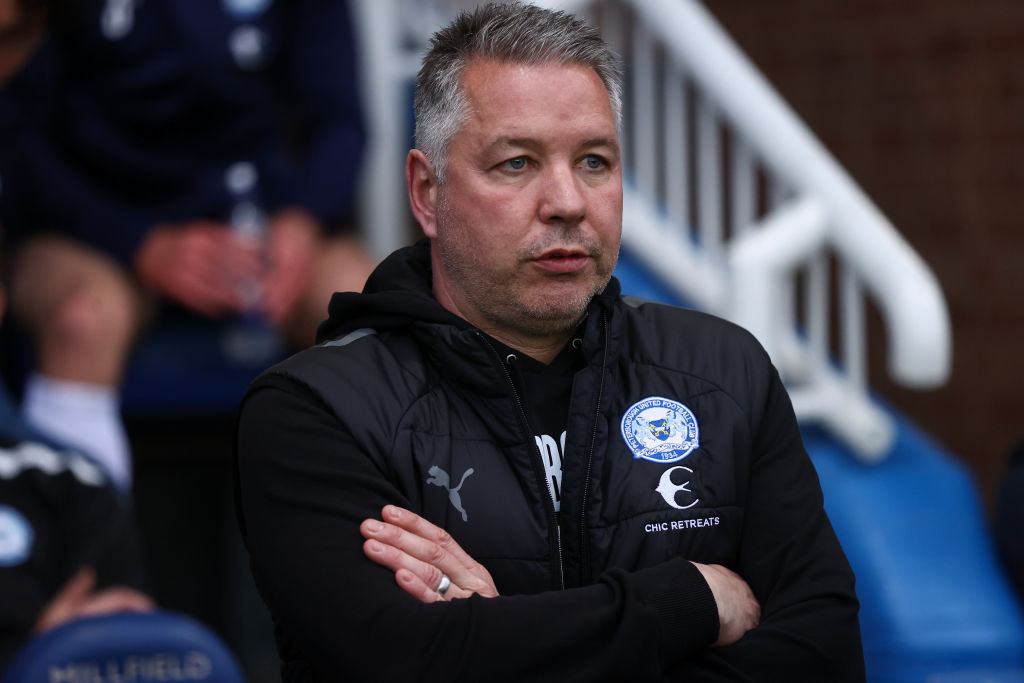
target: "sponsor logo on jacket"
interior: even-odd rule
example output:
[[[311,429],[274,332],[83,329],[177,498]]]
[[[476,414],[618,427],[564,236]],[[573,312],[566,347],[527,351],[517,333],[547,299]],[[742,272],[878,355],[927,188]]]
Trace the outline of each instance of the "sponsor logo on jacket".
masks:
[[[696,505],[699,501],[690,488],[690,480],[677,484],[672,479],[674,471],[684,471],[692,474],[693,470],[684,466],[676,466],[666,470],[662,475],[655,490],[662,496],[667,504],[674,508],[682,510],[688,509]]]

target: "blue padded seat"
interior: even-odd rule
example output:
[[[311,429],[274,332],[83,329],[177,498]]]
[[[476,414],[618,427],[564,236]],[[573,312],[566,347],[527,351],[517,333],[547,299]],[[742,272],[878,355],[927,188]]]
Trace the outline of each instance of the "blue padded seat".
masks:
[[[33,639],[17,654],[3,676],[2,683],[43,683],[57,681],[65,683],[129,683],[133,681],[201,681],[205,683],[245,683],[245,677],[235,657],[216,634],[190,617],[172,611],[155,611],[147,613],[122,613],[77,619],[60,626]]]
[[[861,603],[860,621],[869,682],[982,681],[989,683],[1024,683],[1024,623],[1016,596],[996,558],[981,504],[967,469],[895,413],[898,426],[897,438],[889,457],[876,465],[862,464],[837,441],[816,428],[804,429],[805,443],[821,479],[826,510],[857,577],[857,593]]]

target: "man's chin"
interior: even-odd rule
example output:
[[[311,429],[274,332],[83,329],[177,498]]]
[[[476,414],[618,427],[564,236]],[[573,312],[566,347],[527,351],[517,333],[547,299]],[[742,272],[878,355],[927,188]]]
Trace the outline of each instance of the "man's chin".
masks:
[[[522,307],[523,311],[521,324],[524,328],[531,327],[534,333],[555,334],[570,331],[575,327],[585,314],[593,295],[582,296],[578,295],[572,298],[556,297],[546,297],[523,303]]]

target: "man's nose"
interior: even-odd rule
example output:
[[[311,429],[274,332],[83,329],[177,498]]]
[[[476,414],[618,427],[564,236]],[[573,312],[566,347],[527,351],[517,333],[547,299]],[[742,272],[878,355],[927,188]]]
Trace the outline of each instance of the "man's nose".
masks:
[[[550,168],[548,173],[542,178],[541,193],[541,200],[539,208],[541,220],[546,223],[556,222],[568,225],[575,225],[582,221],[586,214],[586,199],[581,180],[571,167]]]

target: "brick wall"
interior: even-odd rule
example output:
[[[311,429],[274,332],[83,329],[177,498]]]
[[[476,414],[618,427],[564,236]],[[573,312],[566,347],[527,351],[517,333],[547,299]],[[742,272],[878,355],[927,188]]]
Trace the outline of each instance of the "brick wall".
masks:
[[[987,502],[1003,472],[1008,449],[1024,437],[1024,4],[1018,0],[845,0],[704,0],[706,5],[887,216],[934,269],[947,297],[954,330],[954,360],[952,380],[942,389],[926,392],[902,390],[885,379],[880,323],[872,325],[872,382],[906,413],[972,467]]]

